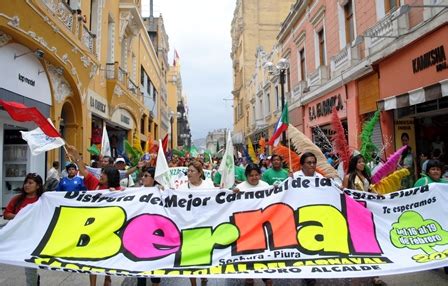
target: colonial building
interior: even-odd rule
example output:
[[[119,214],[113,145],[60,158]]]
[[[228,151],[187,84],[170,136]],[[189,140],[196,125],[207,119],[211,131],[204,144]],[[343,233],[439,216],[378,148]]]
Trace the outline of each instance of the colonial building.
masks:
[[[260,48],[267,51],[272,49],[276,42],[276,38],[281,23],[288,13],[293,0],[237,0],[235,11],[231,26],[232,45],[231,56],[233,64],[233,88],[232,92],[234,99],[234,136],[233,140],[235,144],[246,144],[246,137],[253,135],[259,135],[266,131],[266,126],[254,121],[260,118],[255,118],[254,103],[250,101],[255,95],[249,93],[249,87],[252,80],[256,64],[256,57],[257,49]]]
[[[0,99],[19,102],[31,107],[37,107],[43,114],[51,119],[68,144],[75,145],[87,162],[89,158],[88,146],[101,143],[102,127],[106,126],[114,155],[121,154],[123,139],[131,140],[137,134],[145,142],[149,133],[154,138],[160,138],[168,129],[167,107],[160,110],[167,98],[165,79],[168,65],[166,60],[167,40],[161,21],[157,23],[158,47],[156,51],[141,15],[141,0],[125,0],[57,1],[36,0],[24,1],[0,1],[0,64],[9,68],[0,70]],[[30,156],[28,148],[21,139],[19,131],[34,129],[36,125],[11,121],[5,111],[0,110],[0,161],[1,203],[4,207],[22,181],[27,172],[37,172],[43,177],[53,160],[66,161],[62,150],[55,150],[39,156]]]
[[[363,2],[354,0],[336,1],[313,1],[299,0],[294,3],[288,15],[283,19],[280,31],[277,35],[277,46],[272,50],[259,49],[257,53],[257,64],[252,73],[252,94],[268,94],[273,104],[269,110],[276,111],[277,91],[271,87],[261,67],[278,62],[280,58],[286,59],[290,66],[285,73],[285,100],[289,102],[289,121],[324,148],[331,136],[331,110],[335,106],[346,130],[350,147],[356,149],[360,143],[359,135],[364,121],[370,118],[378,108],[381,112],[381,120],[374,129],[373,140],[389,154],[401,145],[400,137],[404,131],[411,136],[411,146],[419,152],[432,150],[432,142],[448,141],[442,130],[447,127],[445,97],[447,93],[446,43],[448,0],[425,1],[387,1],[379,0]],[[270,124],[269,115],[262,120],[256,116],[252,120],[261,126]],[[257,115],[257,97],[253,97],[254,109]]]
[[[206,149],[210,151],[213,155],[219,151],[224,147],[226,143],[227,129],[223,128],[219,129],[217,129],[210,132],[208,132],[206,139]]]

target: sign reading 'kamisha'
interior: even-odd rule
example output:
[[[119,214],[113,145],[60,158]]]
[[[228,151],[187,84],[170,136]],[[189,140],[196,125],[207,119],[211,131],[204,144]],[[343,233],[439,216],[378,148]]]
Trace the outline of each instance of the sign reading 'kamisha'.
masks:
[[[313,120],[322,116],[326,116],[330,114],[331,114],[333,106],[335,106],[338,111],[343,109],[344,107],[344,102],[343,102],[341,94],[337,94],[322,101],[314,105],[309,107],[309,121]]]
[[[0,262],[39,268],[74,272],[137,276],[181,276],[303,278],[309,277],[322,278],[375,276],[431,269],[448,265],[448,225],[447,221],[448,185],[438,184],[400,191],[384,196],[348,190],[342,193],[329,179],[319,178],[294,177],[287,180],[277,187],[236,193],[222,189],[188,191],[160,190],[156,188],[129,188],[122,192],[95,191],[45,193],[38,202],[25,208],[0,231]]]
[[[443,70],[448,68],[446,61],[446,57],[443,44],[442,46],[437,47],[417,57],[412,60],[412,66],[414,74],[435,65],[436,67],[436,71],[439,72]]]

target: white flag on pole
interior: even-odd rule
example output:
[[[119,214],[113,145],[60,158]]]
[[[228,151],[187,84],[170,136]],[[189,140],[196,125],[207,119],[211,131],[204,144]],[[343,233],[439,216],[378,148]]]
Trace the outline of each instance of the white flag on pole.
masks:
[[[223,188],[232,188],[235,182],[235,178],[234,174],[235,170],[234,159],[234,150],[233,148],[231,134],[230,129],[228,132],[226,145],[226,149],[224,154],[220,165],[218,171],[220,172],[221,176],[221,181],[220,186]]]
[[[109,139],[106,128],[106,126],[104,123],[103,129],[101,145],[101,155],[104,156],[111,156],[111,149]]]
[[[164,153],[162,143],[160,139],[159,140],[159,146],[157,158],[156,162],[155,177],[154,179],[165,188],[171,188],[170,182],[171,180],[171,176],[167,161]]]
[[[23,139],[27,142],[30,149],[32,155],[37,155],[44,152],[61,147],[61,146],[65,145],[65,141],[60,137],[48,137],[39,127],[35,129],[30,131],[20,131]]]

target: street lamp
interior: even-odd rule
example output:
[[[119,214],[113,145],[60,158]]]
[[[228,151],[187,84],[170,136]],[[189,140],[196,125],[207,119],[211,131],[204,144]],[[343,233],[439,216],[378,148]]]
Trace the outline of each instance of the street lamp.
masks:
[[[172,111],[170,111],[170,130],[171,141],[170,143],[171,149],[172,151],[174,147],[173,143],[174,139],[174,132],[173,128],[174,122],[174,112]]]
[[[289,63],[287,59],[283,58],[281,58],[275,66],[272,62],[267,62],[264,64],[264,68],[272,75],[276,76],[278,75],[279,77],[281,89],[281,107],[282,111],[284,110],[285,102],[284,86],[285,82],[286,72],[287,71],[289,67]],[[286,134],[284,131],[282,134],[282,144],[286,145]]]

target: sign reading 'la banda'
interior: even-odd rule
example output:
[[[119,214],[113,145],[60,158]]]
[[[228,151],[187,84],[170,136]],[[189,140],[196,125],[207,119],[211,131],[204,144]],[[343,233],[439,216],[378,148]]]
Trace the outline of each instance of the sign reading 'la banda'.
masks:
[[[435,48],[428,52],[413,59],[412,62],[413,73],[416,73],[435,65],[436,65],[436,68],[437,72],[441,71],[447,68],[446,57],[443,45],[436,48]]]

